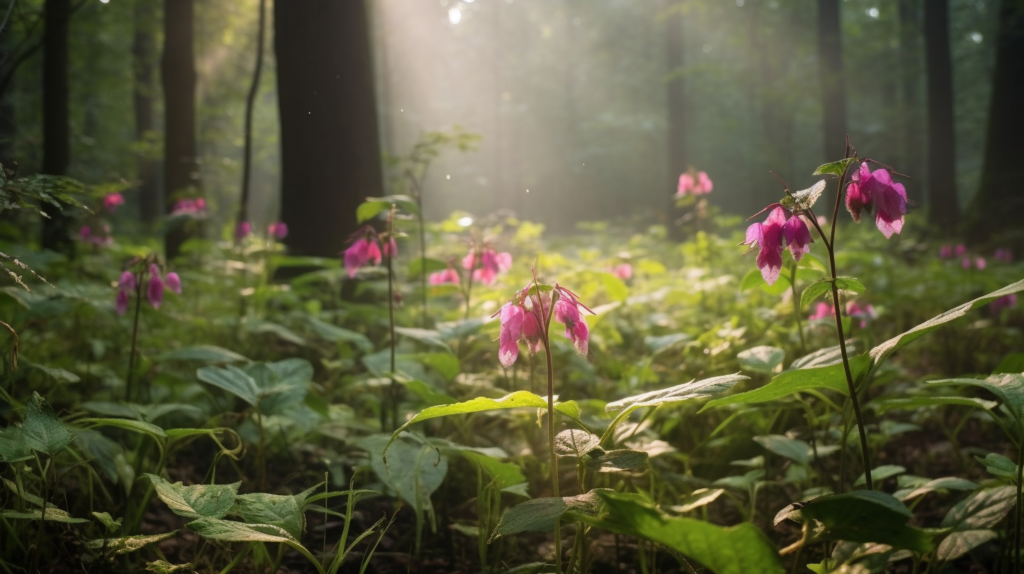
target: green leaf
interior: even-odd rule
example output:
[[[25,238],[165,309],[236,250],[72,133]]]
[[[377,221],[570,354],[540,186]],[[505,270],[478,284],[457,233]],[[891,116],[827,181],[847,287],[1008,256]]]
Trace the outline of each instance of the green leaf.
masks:
[[[840,177],[843,175],[849,166],[854,160],[854,158],[846,158],[841,160],[827,163],[820,166],[814,171],[812,175],[834,175]]]
[[[418,413],[394,432],[383,450],[385,454],[390,446],[404,430],[416,423],[435,418],[463,414],[518,408],[546,408],[548,404],[546,399],[527,391],[518,391],[497,399],[479,397],[468,401],[452,404],[429,407]],[[579,417],[578,406],[573,401],[566,403],[556,403],[553,409],[577,421]]]
[[[967,491],[974,490],[979,485],[969,480],[956,477],[943,477],[945,478],[934,479],[914,488],[902,489],[894,493],[894,497],[904,502],[922,496],[931,492],[950,490],[962,490]]]
[[[767,284],[759,270],[755,268],[750,270],[745,274],[740,283],[740,291],[746,291],[758,287],[767,294],[773,296],[779,296],[791,288],[791,284],[788,277],[780,275],[776,282],[771,285]]]
[[[554,449],[557,455],[580,458],[599,446],[600,442],[600,437],[586,431],[577,429],[568,429],[560,432],[556,435],[554,443]]]
[[[423,521],[428,517],[434,525],[434,512],[431,496],[442,483],[448,469],[448,460],[435,447],[404,440],[395,442],[396,435],[373,435],[359,440],[356,444],[368,452],[371,465],[374,471],[381,480],[402,499],[411,505],[416,515],[418,532]],[[384,453],[389,447],[391,451],[390,464],[384,457]]]
[[[424,381],[416,380],[406,380],[402,379],[398,381],[409,390],[429,405],[434,406],[452,404],[458,402],[455,398],[435,390]]]
[[[351,344],[364,353],[369,352],[373,350],[373,344],[366,336],[361,333],[340,327],[334,325],[314,318],[307,318],[315,334],[327,341],[334,343],[343,342]]]
[[[737,358],[739,362],[741,369],[756,372],[769,374],[775,371],[777,367],[781,366],[785,357],[785,350],[776,347],[768,346],[758,346],[743,351],[737,354]]]
[[[246,524],[238,522],[206,517],[186,524],[187,527],[205,538],[229,542],[253,542],[290,543],[295,542],[288,532],[277,526],[265,524]]]
[[[395,204],[398,208],[416,216],[419,212],[417,204],[413,198],[405,195],[392,195],[378,198],[369,197],[362,203],[358,207],[356,212],[357,220],[360,223],[367,221],[390,209],[391,205]]]
[[[991,410],[999,404],[995,401],[991,401],[970,397],[944,396],[913,396],[911,397],[890,398],[882,397],[873,399],[870,404],[873,409],[880,414],[890,410],[914,410],[925,407],[952,405],[973,407],[985,410]]]
[[[3,481],[8,488],[13,493],[20,498],[41,508],[44,504],[43,498],[21,490],[16,483],[4,477]],[[51,504],[47,504],[46,507],[51,507]]]
[[[26,441],[25,435],[23,427],[11,426],[4,429],[0,429],[0,462],[11,463],[32,458],[32,453]]]
[[[53,456],[67,446],[71,441],[73,437],[64,424],[54,413],[50,407],[38,393],[34,392],[27,406],[23,428],[25,444],[28,448],[37,451]]]
[[[585,458],[586,466],[596,472],[614,472],[637,469],[646,464],[649,456],[647,452],[628,449],[617,449],[599,453],[597,450],[591,451],[589,457]]]
[[[998,525],[1013,507],[1016,501],[1016,488],[1012,486],[1002,486],[978,491],[951,508],[941,523],[941,527],[952,527],[954,532],[961,531],[992,528]]]
[[[491,456],[482,453],[466,450],[468,451],[460,451],[461,455],[481,468],[495,484],[498,490],[503,490],[528,481],[519,466],[508,462],[503,462]]]
[[[45,374],[49,377],[60,383],[72,384],[81,382],[80,377],[76,374],[61,368],[47,366],[34,363],[21,359],[23,364],[41,372]]]
[[[182,348],[161,354],[155,359],[159,362],[174,361],[192,361],[206,363],[221,363],[248,362],[249,359],[237,353],[220,347],[209,345],[199,345]]]
[[[416,278],[423,272],[430,273],[447,269],[448,265],[445,261],[429,258],[422,259],[417,257],[411,260],[408,267],[408,274],[409,278]]]
[[[599,500],[595,490],[578,496],[538,498],[522,502],[508,509],[500,519],[489,541],[505,536],[522,532],[547,532],[553,530],[558,520],[570,509],[585,515],[592,515],[598,512]]]
[[[793,439],[780,435],[753,436],[753,440],[769,451],[794,461],[803,465],[807,465],[811,462],[812,448],[807,442],[797,439]]]
[[[22,512],[11,510],[4,510],[0,511],[0,517],[12,519],[37,520],[43,520],[70,524],[79,523],[87,523],[88,519],[77,518],[71,517],[67,511],[52,506],[46,505],[44,518],[42,509],[33,509]]]
[[[826,529],[816,535],[816,540],[842,540],[854,542],[873,542],[925,553],[932,549],[931,537],[928,532],[905,525],[913,515],[900,501],[886,493],[864,490],[819,497],[806,504],[799,512],[804,519],[814,519],[823,524]]]
[[[121,528],[122,520],[121,518],[114,520],[108,512],[92,512],[93,516],[102,524],[105,526],[108,532],[113,532]]]
[[[395,333],[410,338],[427,345],[440,348],[450,352],[451,350],[447,343],[442,340],[441,335],[438,331],[425,329],[415,328],[395,327]]]
[[[198,485],[184,486],[181,482],[171,483],[158,476],[148,473],[144,475],[151,480],[160,499],[176,514],[189,518],[220,518],[226,515],[231,509],[235,502],[237,492],[241,482],[223,485]]]
[[[690,382],[664,389],[649,392],[618,400],[607,404],[605,408],[607,412],[630,411],[637,408],[662,405],[663,404],[712,397],[728,391],[737,383],[744,380],[749,380],[749,377],[737,373]]]
[[[461,371],[461,364],[459,360],[455,355],[446,353],[421,353],[416,356],[422,362],[436,371],[448,382],[452,381]]]
[[[626,300],[629,295],[629,290],[625,282],[611,273],[605,272],[599,272],[599,276],[605,291],[610,301],[617,301],[621,302]]]
[[[246,332],[254,334],[271,334],[284,341],[300,346],[307,346],[306,340],[288,328],[280,324],[273,322],[259,319],[247,318],[243,324],[243,328]]]
[[[300,498],[290,495],[276,495],[264,493],[251,493],[237,496],[235,500],[237,505],[237,512],[246,523],[268,524],[280,527],[297,540],[301,538],[304,527],[303,505],[305,497]]]
[[[1007,478],[1016,479],[1018,468],[1014,461],[1003,455],[995,453],[989,453],[983,458],[975,456],[975,459],[985,465],[988,472],[993,475]]]
[[[817,367],[822,367],[842,363],[842,353],[839,345],[835,346],[821,349],[799,358],[793,361],[787,371]],[[848,340],[846,343],[846,350],[851,357],[856,351],[854,341]]]
[[[781,574],[785,572],[776,549],[760,530],[752,524],[746,523],[727,528],[691,518],[667,516],[633,495],[608,491],[596,491],[603,504],[603,512],[597,517],[583,515],[578,518],[592,526],[620,534],[642,538],[656,542],[697,562],[715,574]]]
[[[873,482],[878,483],[888,478],[906,473],[907,469],[905,467],[897,465],[882,465],[871,470]],[[858,479],[854,482],[854,486],[858,486],[866,484],[866,476],[862,473]]]
[[[701,411],[732,404],[750,404],[761,403],[779,399],[797,393],[811,390],[828,389],[848,396],[848,386],[843,365],[837,364],[829,366],[794,370],[785,372],[775,377],[767,384],[760,388],[735,395],[713,400],[707,403]],[[856,383],[866,374],[870,365],[870,359],[865,355],[858,355],[850,358],[851,373]]]
[[[197,370],[197,376],[199,380],[222,389],[242,399],[252,406],[257,406],[259,390],[254,379],[239,368],[230,365],[225,368],[211,366],[203,367]]]
[[[725,477],[718,479],[713,482],[713,486],[724,486],[742,490],[748,490],[754,487],[757,483],[765,478],[766,472],[762,469],[748,471],[748,472],[741,476],[735,476]]]
[[[830,278],[823,278],[808,286],[801,292],[801,308],[805,308],[821,296],[831,291],[831,282]]]
[[[156,425],[149,423],[135,420],[116,418],[84,418],[77,421],[78,423],[87,425],[91,428],[107,426],[111,426],[127,430],[138,433],[145,434],[160,438],[166,438],[167,436],[163,429]]]
[[[974,549],[988,542],[998,538],[998,533],[992,530],[966,530],[952,533],[942,540],[937,551],[937,558],[939,562],[955,560]]]
[[[837,289],[859,294],[866,292],[866,289],[863,284],[856,279],[851,277],[840,276],[836,278],[836,283]]]
[[[1024,372],[1024,353],[1010,353],[1000,361],[999,365],[992,371],[993,374],[1014,373],[1020,373]]]
[[[996,395],[999,399],[1009,410],[1020,426],[1024,426],[1024,374],[1000,374],[991,376],[983,380],[978,379],[960,378],[929,381],[931,385],[968,385],[982,388]]]
[[[893,353],[920,337],[938,328],[947,323],[964,316],[971,310],[989,303],[1001,297],[1018,292],[1024,291],[1024,279],[1008,286],[958,306],[939,315],[877,346],[870,351],[870,356],[876,366],[886,359]]]
[[[701,488],[683,497],[680,504],[671,507],[671,511],[679,513],[687,513],[708,505],[713,502],[726,491],[720,488],[713,489]]]
[[[155,574],[174,574],[175,572],[186,571],[192,571],[195,565],[191,563],[179,564],[172,564],[164,560],[157,560],[152,562],[147,563],[146,570]]]
[[[108,554],[117,555],[134,552],[141,549],[147,545],[159,542],[170,538],[176,535],[177,530],[166,533],[153,535],[137,535],[108,539],[98,539],[87,542],[86,546],[93,549],[97,549],[104,548]]]

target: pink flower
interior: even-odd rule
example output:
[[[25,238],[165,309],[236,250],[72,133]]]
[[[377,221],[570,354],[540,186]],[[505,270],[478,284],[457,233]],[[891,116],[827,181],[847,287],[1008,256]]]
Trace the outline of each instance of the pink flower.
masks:
[[[871,186],[872,176],[870,169],[867,163],[863,162],[857,171],[851,175],[851,182],[847,185],[846,204],[847,208],[855,222],[860,222],[862,210],[866,209],[870,212],[872,208]]]
[[[132,291],[136,289],[137,284],[135,275],[130,271],[124,271],[121,276],[119,282],[119,291]]]
[[[955,255],[958,257],[964,255],[966,252],[966,246],[963,244],[958,244],[955,248]]]
[[[288,234],[288,225],[284,222],[276,222],[268,225],[268,235],[269,235],[279,240],[286,238]]]
[[[155,264],[151,264],[150,269],[150,279],[147,288],[147,298],[151,306],[155,309],[159,309],[163,302],[164,283],[160,275],[159,269]]]
[[[1010,249],[1004,248],[1000,248],[995,250],[994,257],[995,260],[1004,263],[1011,263],[1013,259],[1012,252]]]
[[[122,205],[126,202],[120,193],[115,192],[106,195],[103,200],[103,205],[108,212],[114,212],[118,206]]]
[[[523,333],[523,326],[524,314],[528,313],[519,305],[509,302],[504,305],[500,312],[501,327],[499,337],[499,360],[503,367],[508,368],[514,364],[519,354],[518,342]]]
[[[91,234],[91,227],[84,225],[80,228],[79,235],[80,240],[85,241],[89,241]]]
[[[488,247],[480,251],[479,263],[478,263],[475,251],[472,251],[463,258],[462,264],[464,269],[473,271],[473,279],[485,285],[492,285],[496,280],[499,274],[508,270],[511,266],[512,262],[512,258],[510,254],[506,252],[497,253],[492,248]]]
[[[1015,306],[1017,302],[1017,295],[1014,293],[998,298],[991,303],[991,311],[994,316],[999,316],[1004,309],[1008,309]]]
[[[613,274],[620,279],[625,280],[629,280],[632,276],[633,273],[631,265],[627,263],[623,263],[614,267]]]
[[[827,319],[834,316],[834,306],[822,302],[818,302],[815,307],[815,312],[807,318],[812,321]]]
[[[783,230],[784,237],[794,260],[799,261],[803,255],[810,252],[811,235],[807,226],[800,216],[793,216],[788,219],[784,225]]]
[[[392,258],[397,257],[398,253],[397,244],[395,238],[391,237],[388,242],[383,245],[383,255]]]
[[[851,317],[860,319],[860,326],[862,329],[866,327],[868,321],[873,319],[877,316],[871,304],[867,304],[862,307],[855,301],[851,301],[847,304],[846,311],[847,315]]]
[[[980,270],[984,270],[986,268],[987,264],[986,260],[984,258],[980,257],[976,257],[974,262],[975,264],[976,269]]]
[[[585,356],[588,350],[589,330],[584,317],[580,314],[579,304],[574,295],[563,289],[559,289],[560,297],[554,302],[554,319],[565,326],[565,336],[573,341],[574,346],[579,353]]]
[[[432,285],[453,284],[460,284],[460,278],[457,271],[453,267],[449,267],[445,270],[430,274],[428,282]]]
[[[171,291],[176,294],[181,294],[181,283],[180,278],[176,272],[168,272],[165,278],[167,288]]]
[[[123,290],[119,290],[116,297],[115,308],[119,315],[124,315],[128,308],[129,302],[129,296],[127,292]]]
[[[698,179],[697,184],[694,189],[694,194],[707,194],[713,190],[713,183],[706,173],[702,171],[698,173]]]
[[[961,262],[963,270],[967,270],[971,269],[972,265],[970,257],[964,257]]]
[[[247,221],[242,221],[237,224],[234,235],[236,240],[241,240],[250,235],[252,231],[252,225]]]
[[[764,223],[755,223],[749,226],[746,233],[746,239],[742,244],[760,248],[756,261],[757,267],[761,270],[762,276],[770,286],[777,280],[781,270],[784,235],[783,229],[786,222],[786,211],[783,207],[779,206],[773,209]]]
[[[949,259],[953,257],[953,247],[947,244],[940,247],[939,252],[939,257],[942,259]]]
[[[522,333],[525,340],[531,353],[536,353],[541,349],[543,342],[543,330],[537,317],[537,313],[528,310],[524,315],[522,327]]]
[[[676,197],[682,197],[695,188],[695,179],[688,173],[684,173],[680,175],[678,183]]]
[[[884,169],[878,169],[872,175],[873,180],[872,195],[877,207],[876,218],[876,226],[888,240],[894,233],[899,234],[902,229],[906,212],[907,196],[904,186],[899,183],[893,183],[889,172]]]
[[[382,260],[382,253],[378,243],[379,239],[374,229],[369,226],[365,226],[353,234],[354,241],[351,246],[344,251],[344,259],[346,270],[350,278],[354,278],[359,269],[368,263],[379,265]]]

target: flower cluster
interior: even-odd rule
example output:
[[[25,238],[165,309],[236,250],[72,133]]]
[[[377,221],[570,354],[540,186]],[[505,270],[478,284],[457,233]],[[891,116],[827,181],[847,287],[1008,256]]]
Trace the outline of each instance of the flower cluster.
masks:
[[[234,236],[236,241],[240,241],[245,238],[249,236],[252,232],[252,225],[247,221],[242,221],[237,224],[235,229]]]
[[[872,305],[868,303],[862,307],[855,301],[849,301],[846,306],[846,313],[849,317],[860,319],[860,327],[865,328],[869,320],[875,319],[877,315]],[[835,306],[822,302],[816,304],[814,313],[807,318],[812,321],[817,321],[833,318]]]
[[[152,307],[157,310],[162,304],[165,287],[175,294],[181,294],[181,282],[177,273],[171,272],[162,277],[159,267],[153,262],[148,269],[149,279],[146,290],[146,297]],[[119,279],[118,292],[115,303],[115,307],[119,315],[124,315],[128,308],[132,291],[136,291],[144,275],[138,276],[131,271],[124,271]]]
[[[113,243],[113,239],[110,234],[111,230],[110,226],[103,222],[101,229],[94,229],[90,226],[84,224],[79,231],[79,240],[99,247],[108,246]]]
[[[777,280],[781,270],[783,249],[787,246],[795,260],[799,261],[805,253],[809,253],[812,239],[807,225],[802,218],[779,204],[772,204],[765,209],[770,211],[766,220],[762,223],[754,223],[748,227],[743,245],[747,245],[752,249],[760,247],[756,262],[766,283],[772,285]]]
[[[957,244],[955,247],[946,243],[939,248],[939,257],[942,259],[952,259],[954,256],[959,257],[963,256],[967,250],[965,244]]]
[[[976,257],[965,256],[961,261],[961,265],[964,270],[969,270],[973,267],[979,270],[984,270],[987,266],[987,261],[982,257],[974,256]]]
[[[349,278],[354,278],[359,269],[368,263],[379,265],[382,261],[383,255],[393,259],[398,254],[396,240],[392,237],[384,241],[372,226],[364,226],[352,236],[352,244],[344,251],[344,262]]]
[[[460,284],[460,277],[457,271],[450,265],[448,268],[442,271],[435,272],[430,274],[428,281],[430,285],[455,284]]]
[[[109,212],[114,212],[118,206],[123,205],[125,201],[122,194],[115,192],[106,195],[103,200],[103,207]]]
[[[872,172],[867,162],[863,162],[852,176],[846,192],[846,207],[855,221],[860,222],[862,210],[876,210],[876,226],[888,240],[894,233],[899,234],[902,229],[906,212],[907,196],[903,185],[892,181],[890,173],[884,168]]]
[[[713,183],[708,176],[706,172],[701,171],[696,174],[696,178],[690,173],[684,173],[680,175],[676,195],[677,198],[682,198],[689,194],[696,195],[701,195],[709,193],[713,190]]]
[[[172,216],[183,215],[196,215],[205,214],[206,210],[206,203],[204,199],[200,197],[200,198],[190,199],[192,198],[178,200],[173,206],[171,214]]]
[[[511,268],[512,262],[511,254],[506,252],[499,253],[489,246],[479,250],[473,250],[464,257],[462,263],[463,268],[473,273],[473,280],[489,286],[494,284],[499,274],[504,272]]]
[[[272,237],[278,240],[282,240],[288,236],[288,227],[286,223],[281,221],[269,224],[267,230],[268,236]]]
[[[575,348],[582,355],[587,355],[589,342],[589,329],[581,311],[594,312],[580,302],[576,294],[556,284],[550,293],[530,294],[530,285],[520,291],[495,314],[500,316],[501,326],[499,337],[499,361],[506,368],[512,367],[518,357],[520,340],[524,341],[531,353],[535,353],[541,349],[546,328],[552,318],[565,326],[565,336],[572,341]]]

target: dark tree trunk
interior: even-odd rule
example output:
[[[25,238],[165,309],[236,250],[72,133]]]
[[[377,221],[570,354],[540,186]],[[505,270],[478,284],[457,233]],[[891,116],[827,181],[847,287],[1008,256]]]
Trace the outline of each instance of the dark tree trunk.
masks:
[[[165,106],[165,150],[164,189],[167,196],[166,209],[171,211],[176,194],[199,186],[199,171],[196,153],[195,120],[195,91],[196,77],[193,52],[193,0],[164,0],[164,51],[162,61],[162,78]],[[179,254],[181,245],[189,236],[190,228],[184,225],[176,225],[168,230],[165,240],[166,257],[169,261]]]
[[[921,161],[920,149],[923,145],[922,128],[920,118],[920,73],[919,58],[921,31],[919,11],[921,6],[919,0],[899,0],[898,8],[900,36],[900,49],[899,53],[902,82],[901,92],[902,138],[902,148],[898,169],[914,177],[922,176],[920,165]]]
[[[1024,228],[1021,224],[1021,215],[1024,211],[1024,145],[1021,138],[1024,129],[1024,57],[1024,2],[1020,0],[1003,0],[1000,15],[989,117],[984,160],[980,187],[972,202],[969,227],[969,236],[976,241],[986,240],[1008,233],[1018,249],[1024,247]]]
[[[674,222],[679,216],[679,211],[675,207],[674,195],[680,175],[689,169],[686,145],[686,95],[681,73],[683,64],[682,12],[674,9],[665,21],[666,65],[670,78],[667,84],[668,131],[668,163],[669,172],[665,192],[668,196],[668,208],[666,212],[669,216],[667,223],[670,239],[683,240],[682,228]]]
[[[824,120],[824,148],[826,161],[835,161],[844,157],[846,145],[846,101],[844,71],[842,59],[842,44],[840,10],[839,0],[818,0],[818,46],[819,74],[822,85]],[[834,186],[830,186],[826,194],[830,197],[824,205],[831,206],[835,200]]]
[[[147,144],[152,141],[154,127],[153,104],[155,94],[154,75],[156,49],[153,34],[155,21],[154,4],[145,0],[136,0],[134,11],[134,29],[133,48],[134,72],[134,106],[137,140],[142,143],[143,153],[139,156],[137,177],[139,181],[138,190],[142,222],[151,223],[157,219],[162,212],[160,202],[160,193],[158,181],[158,164],[148,151],[151,147]]]
[[[50,175],[66,175],[70,162],[68,76],[68,23],[70,16],[70,0],[46,0],[44,7],[45,27],[43,69],[43,152],[42,173]],[[41,244],[44,249],[50,249],[71,255],[74,247],[70,234],[71,218],[58,208],[45,204],[43,210],[50,217],[43,219]]]
[[[287,241],[292,254],[335,257],[342,251],[348,238],[357,228],[355,210],[365,197],[383,194],[383,180],[374,84],[366,7],[362,0],[326,3],[313,0],[289,0],[274,2],[274,22],[281,132],[282,176],[282,220],[288,223],[290,232]]]
[[[252,81],[246,102],[244,132],[243,175],[239,208],[236,220],[236,225],[249,221],[249,210],[251,173],[252,141],[252,126],[255,101],[259,88],[263,59],[265,28],[265,0],[259,0],[259,12],[258,21],[256,57]]]
[[[953,84],[949,37],[948,0],[926,0],[924,10],[926,57],[927,65],[928,121],[928,175],[929,179],[928,210],[928,222],[947,231],[953,230],[959,221],[959,212],[956,188],[953,101]]]

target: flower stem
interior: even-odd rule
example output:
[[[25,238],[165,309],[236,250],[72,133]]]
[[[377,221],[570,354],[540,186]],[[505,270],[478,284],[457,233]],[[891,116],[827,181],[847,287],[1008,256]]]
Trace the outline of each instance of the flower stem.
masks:
[[[552,485],[552,496],[556,498],[560,497],[559,482],[558,461],[555,449],[555,431],[553,397],[553,366],[549,334],[549,325],[551,314],[546,310],[537,280],[534,273],[534,284],[536,291],[536,299],[540,309],[540,325],[542,329],[542,340],[544,345],[547,369],[547,419],[550,460],[550,469]],[[556,568],[557,572],[562,573],[562,564],[560,530],[560,519],[556,519],[554,527],[554,545]],[[554,297],[552,297],[552,311],[553,309]]]
[[[791,275],[791,286],[794,309],[794,316],[800,340],[801,350],[801,354],[806,354],[806,343],[801,320],[801,305],[798,291],[796,286],[797,266],[796,262],[794,262]]]
[[[390,335],[390,386],[388,391],[389,399],[386,403],[390,406],[392,423],[392,428],[397,428],[398,411],[396,383],[395,377],[396,361],[396,343],[395,328],[393,283],[393,264],[392,260],[393,254],[388,254],[387,259],[388,284],[389,327]],[[382,422],[386,416],[384,412],[385,405],[382,405]],[[387,429],[382,423],[382,430]]]
[[[141,294],[142,276],[140,276],[136,282],[135,293],[135,307],[133,323],[131,348],[130,351],[129,365],[126,379],[125,400],[130,403],[132,399],[132,391],[134,368],[137,345],[137,338],[139,321],[141,304]]]
[[[473,276],[475,268],[475,263],[474,268],[467,271],[467,283],[465,291],[465,314],[464,319],[468,320],[471,312],[471,292],[473,285]]]

